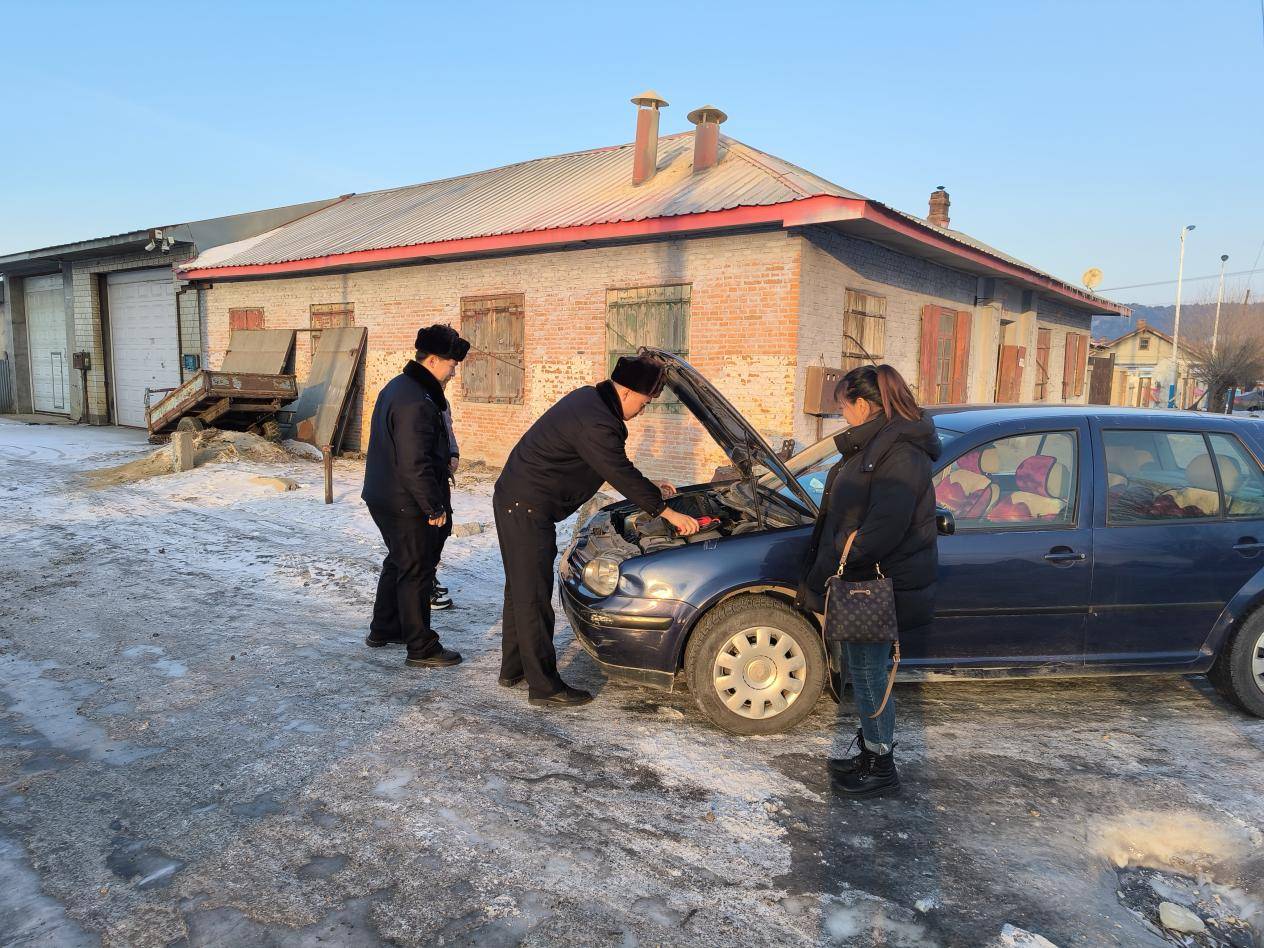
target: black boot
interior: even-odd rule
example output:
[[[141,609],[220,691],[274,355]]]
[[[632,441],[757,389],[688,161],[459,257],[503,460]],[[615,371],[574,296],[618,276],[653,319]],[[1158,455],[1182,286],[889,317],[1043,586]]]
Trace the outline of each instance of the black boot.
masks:
[[[900,783],[893,757],[893,751],[883,754],[869,753],[854,772],[834,776],[833,787],[836,792],[854,799],[868,798],[895,792],[899,789]]]
[[[859,753],[853,756],[841,758],[829,758],[826,763],[832,775],[837,776],[853,773],[862,767],[867,765],[867,759],[874,756],[865,743],[862,729],[858,728],[855,737],[849,746],[848,751],[853,747],[859,747]]]

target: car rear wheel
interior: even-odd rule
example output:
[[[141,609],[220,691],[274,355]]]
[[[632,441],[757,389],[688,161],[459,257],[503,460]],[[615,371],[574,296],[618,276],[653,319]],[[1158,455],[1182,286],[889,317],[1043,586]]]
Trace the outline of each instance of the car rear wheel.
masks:
[[[717,606],[701,620],[686,649],[685,669],[688,685],[700,710],[716,725],[732,734],[761,735],[781,733],[795,726],[811,713],[824,686],[827,667],[821,636],[807,620],[781,601],[761,595],[743,595]]]
[[[1208,676],[1212,683],[1221,694],[1244,710],[1256,716],[1264,717],[1264,609],[1254,613],[1241,625],[1233,636],[1223,647]]]

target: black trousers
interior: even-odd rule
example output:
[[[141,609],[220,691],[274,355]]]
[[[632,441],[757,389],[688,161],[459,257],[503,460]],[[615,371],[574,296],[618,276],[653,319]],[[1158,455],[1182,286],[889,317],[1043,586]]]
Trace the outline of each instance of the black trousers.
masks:
[[[409,657],[426,657],[440,649],[439,638],[430,625],[430,601],[442,548],[451,530],[451,515],[444,527],[432,527],[422,514],[408,517],[369,508],[371,516],[381,532],[387,550],[377,588],[370,633],[374,639],[405,642]]]
[[[498,495],[494,500],[494,515],[505,573],[501,675],[507,677],[525,675],[531,697],[545,697],[561,691],[565,685],[557,670],[556,654],[553,642],[555,615],[552,605],[554,559],[557,553],[555,525],[551,519],[524,503],[502,499]]]

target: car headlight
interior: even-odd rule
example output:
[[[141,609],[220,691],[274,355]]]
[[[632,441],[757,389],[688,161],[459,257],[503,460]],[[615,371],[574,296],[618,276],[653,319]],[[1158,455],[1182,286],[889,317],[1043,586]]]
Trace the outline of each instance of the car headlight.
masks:
[[[619,563],[611,559],[603,557],[598,557],[585,564],[583,571],[583,581],[588,587],[600,596],[610,596],[617,587],[620,575]]]

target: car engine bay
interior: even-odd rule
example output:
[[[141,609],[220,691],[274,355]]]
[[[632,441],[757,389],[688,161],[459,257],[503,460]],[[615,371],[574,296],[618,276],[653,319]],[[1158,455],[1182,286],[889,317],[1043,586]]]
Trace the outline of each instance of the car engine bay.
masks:
[[[749,485],[738,483],[715,488],[680,493],[668,501],[670,508],[698,519],[701,528],[697,534],[683,538],[663,517],[653,517],[633,504],[625,502],[599,512],[584,527],[590,554],[614,557],[621,560],[647,553],[775,528],[801,525],[812,521],[788,504],[762,491],[755,492],[758,499],[753,500]]]

